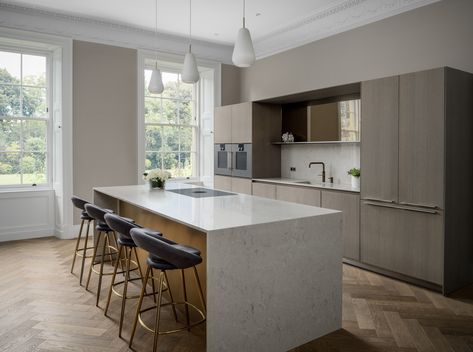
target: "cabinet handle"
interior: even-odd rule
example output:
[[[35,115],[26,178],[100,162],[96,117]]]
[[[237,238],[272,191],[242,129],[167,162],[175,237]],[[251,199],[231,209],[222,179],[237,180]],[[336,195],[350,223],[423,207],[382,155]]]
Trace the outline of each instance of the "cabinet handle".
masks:
[[[396,209],[423,213],[432,214],[438,214],[439,212],[435,210],[422,209],[418,208],[413,208],[405,206],[401,206],[388,204],[383,204],[371,202],[366,202],[365,204],[374,206],[381,207]]]
[[[419,204],[406,202],[399,202],[399,204],[409,206],[425,208],[432,209],[439,209],[439,207],[434,205]]]
[[[378,202],[385,203],[393,204],[396,202],[393,200],[387,200],[372,198],[363,198],[363,200],[368,201],[374,202]]]

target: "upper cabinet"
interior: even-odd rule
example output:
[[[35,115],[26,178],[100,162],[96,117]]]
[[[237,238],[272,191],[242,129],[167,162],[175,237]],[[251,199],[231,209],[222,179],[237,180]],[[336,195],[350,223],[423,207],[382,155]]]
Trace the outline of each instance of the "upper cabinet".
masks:
[[[444,192],[440,191],[444,188],[445,132],[445,88],[444,69],[434,69],[400,76],[399,123],[399,203],[431,207],[444,208]]]
[[[362,198],[381,201],[390,203],[398,201],[398,173],[399,113],[399,76],[362,82],[361,89],[362,110],[361,163],[362,176],[361,181],[361,192]]]
[[[253,110],[252,103],[243,103],[239,104],[217,107],[215,110],[215,137],[214,142],[217,143],[240,143],[238,144],[252,143],[252,118]]]

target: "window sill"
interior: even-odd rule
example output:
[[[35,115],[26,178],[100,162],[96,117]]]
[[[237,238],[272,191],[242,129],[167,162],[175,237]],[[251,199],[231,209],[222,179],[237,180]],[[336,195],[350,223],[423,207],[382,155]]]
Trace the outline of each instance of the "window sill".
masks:
[[[33,192],[37,192],[54,191],[54,189],[53,188],[49,186],[39,187],[38,186],[34,187],[30,186],[30,187],[6,188],[8,187],[2,188],[0,186],[0,193],[22,193]]]

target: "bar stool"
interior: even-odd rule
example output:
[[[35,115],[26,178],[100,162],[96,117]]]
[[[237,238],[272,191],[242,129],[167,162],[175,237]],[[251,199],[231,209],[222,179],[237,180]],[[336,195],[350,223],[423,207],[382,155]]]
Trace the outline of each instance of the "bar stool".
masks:
[[[117,243],[114,231],[106,224],[104,216],[108,213],[112,213],[113,212],[90,203],[85,205],[86,213],[95,220],[96,239],[92,259],[90,264],[86,287],[88,291],[92,272],[98,275],[98,283],[96,299],[96,306],[99,307],[100,293],[101,295],[102,277],[105,275],[112,275],[114,272],[103,272],[105,262],[114,264],[113,256],[119,261],[117,256],[118,252],[116,243]],[[99,245],[101,248],[101,254],[97,254]],[[96,265],[100,265],[98,272],[95,268]],[[108,256],[108,261],[104,258]],[[100,262],[96,261],[100,258]]]
[[[134,228],[141,228],[141,226],[127,220],[127,219],[115,214],[108,213],[104,215],[105,223],[116,233],[118,237],[117,241],[118,245],[118,260],[116,261],[108,294],[104,315],[107,316],[108,310],[110,304],[112,293],[121,298],[121,310],[119,324],[119,337],[121,337],[123,323],[126,303],[126,300],[130,299],[139,298],[140,295],[128,296],[128,283],[135,280],[143,280],[144,278],[141,266],[139,262],[138,255],[136,249],[136,245],[130,235],[130,230]],[[119,263],[124,255],[125,267],[124,271],[118,272]],[[124,274],[124,280],[116,282],[115,280],[117,274]],[[137,270],[139,271],[139,277],[130,278],[130,273]],[[121,293],[116,290],[116,287],[123,284],[123,288]],[[135,257],[135,260],[132,260],[132,253]],[[156,236],[161,236],[161,234],[157,232]],[[131,265],[135,266],[132,269]]]
[[[193,268],[194,275],[196,280],[199,296],[205,311],[205,302],[201,285],[196,266],[202,262],[202,258],[198,250],[188,246],[180,245],[172,241],[162,238],[152,236],[148,229],[133,228],[130,232],[131,236],[136,244],[141,248],[149,252],[147,263],[147,268],[137,308],[130,339],[129,346],[131,349],[138,321],[147,330],[154,333],[153,352],[157,350],[157,343],[159,335],[168,334],[185,330],[190,330],[190,328],[202,323],[206,320],[205,313],[193,304],[187,301],[187,291],[186,287],[184,269]],[[164,281],[166,272],[173,270],[180,270],[182,278],[184,302],[175,302],[171,297],[171,302],[162,304],[162,297]],[[161,331],[159,328],[161,307],[168,306],[173,307],[184,304],[186,312],[186,323],[183,327],[172,330]],[[142,309],[142,305],[145,294],[145,287],[149,279],[154,280],[158,279],[158,296],[156,304],[146,309]],[[142,314],[156,308],[155,324],[154,329],[150,328],[142,319]],[[189,307],[193,309],[200,314],[201,319],[191,324],[189,316]],[[155,277],[153,271],[154,269],[159,270],[159,276]]]
[[[85,200],[75,196],[70,199],[75,207],[81,210],[81,223],[79,232],[75,248],[71,269],[71,273],[73,273],[76,260],[77,256],[82,258],[81,262],[80,279],[80,284],[82,287],[82,281],[84,269],[85,259],[93,257],[91,255],[87,255],[88,250],[94,249],[94,246],[88,247],[89,232],[90,224],[94,219],[88,215],[85,209],[85,205],[89,203]],[[87,222],[87,226],[85,234],[85,238],[83,247],[80,246],[82,237],[82,233],[85,221]]]

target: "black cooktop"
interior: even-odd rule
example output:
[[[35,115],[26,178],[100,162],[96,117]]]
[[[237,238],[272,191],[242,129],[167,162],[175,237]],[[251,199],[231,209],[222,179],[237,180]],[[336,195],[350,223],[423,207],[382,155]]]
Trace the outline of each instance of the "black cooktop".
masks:
[[[197,198],[216,197],[221,196],[236,195],[233,193],[204,188],[187,188],[185,189],[179,189],[167,190],[167,191],[183,195],[192,197]]]

